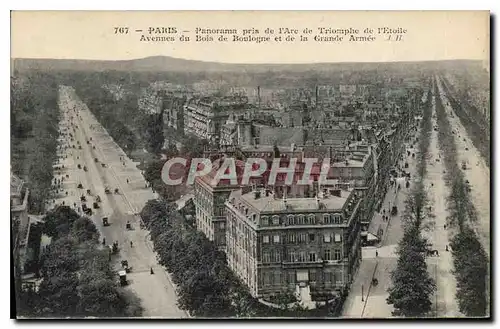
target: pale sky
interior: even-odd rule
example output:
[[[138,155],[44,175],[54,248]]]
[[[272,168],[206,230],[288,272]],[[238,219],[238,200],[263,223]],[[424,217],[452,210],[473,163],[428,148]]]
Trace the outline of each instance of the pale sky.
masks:
[[[232,63],[302,63],[325,62],[371,62],[467,59],[489,60],[489,11],[413,11],[399,12],[375,11],[371,12],[309,11],[228,12],[220,11],[203,12],[197,11],[188,12],[140,11],[23,11],[14,11],[11,16],[11,58],[99,59],[110,60],[132,59],[163,55],[186,59]],[[194,42],[194,30],[198,28],[258,29],[262,37],[266,28],[274,29],[275,33],[267,43],[229,42]],[[372,42],[345,42],[350,36],[345,36],[343,42],[318,42],[313,40],[314,35],[323,36],[318,33],[320,27],[339,29],[351,28],[360,30],[362,36],[366,28],[374,29],[376,40]],[[160,36],[147,33],[150,27],[175,27],[178,31],[177,37],[184,31],[190,31],[191,42],[140,42],[141,34],[147,37]],[[311,29],[307,42],[296,41],[279,43],[274,40],[280,27],[297,29],[299,34],[304,34],[304,29]],[[377,34],[378,28],[407,29],[402,41],[386,41],[387,35]],[[115,34],[114,27],[129,27],[129,33],[125,35]],[[136,32],[137,28],[144,32]]]

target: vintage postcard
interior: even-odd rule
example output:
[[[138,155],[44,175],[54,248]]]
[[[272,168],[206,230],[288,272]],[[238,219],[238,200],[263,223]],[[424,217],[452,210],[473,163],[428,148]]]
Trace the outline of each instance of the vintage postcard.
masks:
[[[17,318],[335,318],[348,319],[427,318],[490,318],[491,291],[490,236],[490,13],[486,11],[190,11],[12,11],[11,16],[11,179],[10,194],[15,302],[12,306]]]

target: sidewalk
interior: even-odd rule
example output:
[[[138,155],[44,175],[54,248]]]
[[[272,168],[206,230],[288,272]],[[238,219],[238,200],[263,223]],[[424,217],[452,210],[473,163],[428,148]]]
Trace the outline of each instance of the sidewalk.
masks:
[[[408,162],[408,168],[402,169],[411,174],[410,187],[406,188],[404,178],[398,178],[393,186],[388,189],[380,210],[386,209],[387,222],[383,220],[383,213],[375,213],[368,229],[369,232],[378,236],[378,231],[383,230],[377,247],[363,247],[361,264],[353,283],[348,297],[344,305],[343,317],[352,318],[387,318],[392,317],[393,306],[387,304],[386,299],[388,295],[387,291],[391,284],[391,273],[397,266],[397,257],[396,253],[397,245],[403,235],[403,230],[401,218],[405,210],[405,202],[413,187],[418,157],[413,158],[405,153],[399,165],[404,168],[404,163]],[[393,205],[397,205],[398,211],[397,216],[390,216],[390,210]],[[417,153],[416,149],[409,148],[409,143],[406,149],[412,153]],[[371,283],[374,277],[379,281],[375,287]],[[400,190],[396,189],[399,183],[401,186]],[[363,299],[360,293],[363,289]]]

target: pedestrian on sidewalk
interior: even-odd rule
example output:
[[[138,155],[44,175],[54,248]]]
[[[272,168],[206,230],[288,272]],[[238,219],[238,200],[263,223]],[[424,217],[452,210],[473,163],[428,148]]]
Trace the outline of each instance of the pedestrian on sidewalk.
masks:
[[[375,253],[376,257],[378,257],[378,253],[377,249]]]
[[[153,268],[151,266],[150,270],[150,274],[154,274]]]
[[[130,247],[133,247],[133,243],[134,242],[130,241]]]
[[[446,251],[449,251],[448,246],[447,244],[446,247]]]

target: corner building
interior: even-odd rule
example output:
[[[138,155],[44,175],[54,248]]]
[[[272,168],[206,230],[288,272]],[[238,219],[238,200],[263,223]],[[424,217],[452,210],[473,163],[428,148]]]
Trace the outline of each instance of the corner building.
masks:
[[[264,298],[284,292],[293,293],[303,301],[324,301],[333,299],[351,283],[361,260],[360,223],[357,215],[362,199],[355,189],[330,188],[315,198],[277,198],[270,190],[258,190],[245,193],[241,190],[232,191],[226,204],[227,225],[226,230],[226,252],[229,266],[249,288],[254,297]]]

